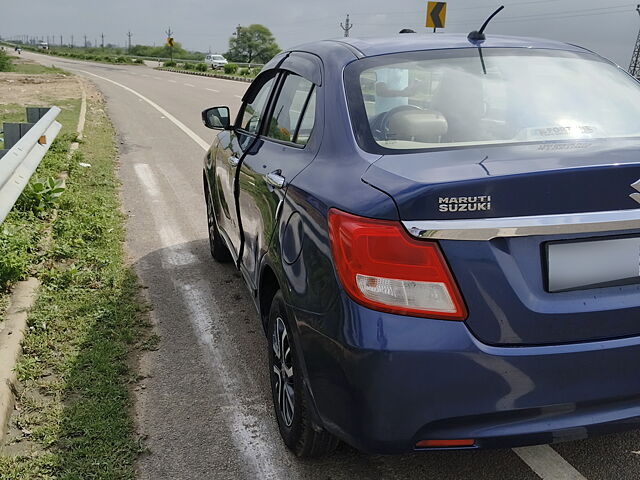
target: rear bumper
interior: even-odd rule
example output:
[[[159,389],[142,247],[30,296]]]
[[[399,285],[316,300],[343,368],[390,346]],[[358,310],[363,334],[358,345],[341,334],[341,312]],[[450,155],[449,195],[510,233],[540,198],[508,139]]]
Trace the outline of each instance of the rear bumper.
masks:
[[[640,377],[637,366],[640,355],[640,338],[544,347],[491,347],[476,341],[463,322],[421,319],[374,312],[343,298],[341,306],[323,316],[293,310],[298,324],[310,390],[320,418],[327,429],[360,450],[375,453],[399,453],[413,450],[417,441],[431,439],[475,439],[474,448],[499,448],[564,441],[640,427]]]

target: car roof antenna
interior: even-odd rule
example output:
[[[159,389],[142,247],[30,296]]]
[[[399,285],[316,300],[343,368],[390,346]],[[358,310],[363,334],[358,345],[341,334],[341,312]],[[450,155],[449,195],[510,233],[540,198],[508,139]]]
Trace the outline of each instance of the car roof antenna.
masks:
[[[479,31],[472,31],[467,37],[470,42],[478,43],[483,42],[486,38],[484,31],[489,23],[499,12],[505,8],[503,4],[486,20]]]

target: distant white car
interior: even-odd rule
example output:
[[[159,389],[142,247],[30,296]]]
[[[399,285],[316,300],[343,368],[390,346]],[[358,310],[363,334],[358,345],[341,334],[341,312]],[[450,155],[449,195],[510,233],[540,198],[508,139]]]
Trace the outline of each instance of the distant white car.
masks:
[[[228,63],[226,59],[221,55],[217,54],[207,54],[204,61],[208,66],[209,64],[213,70],[223,68]]]

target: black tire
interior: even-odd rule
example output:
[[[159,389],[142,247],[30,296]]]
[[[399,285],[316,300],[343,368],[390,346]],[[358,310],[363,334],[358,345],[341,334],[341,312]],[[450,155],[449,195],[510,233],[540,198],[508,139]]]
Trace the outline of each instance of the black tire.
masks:
[[[314,427],[310,418],[306,397],[304,393],[302,373],[296,353],[297,349],[281,292],[279,290],[274,297],[270,309],[268,325],[269,372],[274,408],[281,437],[288,448],[299,458],[311,458],[325,455],[333,451],[339,443],[338,439],[324,430]]]
[[[217,262],[224,263],[230,262],[232,259],[231,255],[219,232],[215,216],[213,204],[208,191],[205,191],[205,195],[207,210],[208,234],[209,238],[210,250],[212,256]]]

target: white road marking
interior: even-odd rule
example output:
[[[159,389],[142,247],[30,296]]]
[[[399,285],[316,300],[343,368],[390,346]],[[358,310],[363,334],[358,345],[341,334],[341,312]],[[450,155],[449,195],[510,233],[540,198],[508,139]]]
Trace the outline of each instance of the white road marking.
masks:
[[[226,418],[236,450],[242,453],[244,462],[250,471],[250,478],[270,479],[274,480],[286,478],[285,467],[275,463],[277,456],[273,450],[276,444],[270,440],[269,432],[264,431],[264,422],[247,408],[253,405],[238,405],[236,399],[241,397],[242,387],[238,380],[247,375],[235,370],[239,367],[233,365],[233,346],[226,345],[217,339],[230,337],[230,333],[223,324],[215,322],[222,314],[215,304],[211,303],[210,287],[200,281],[188,282],[174,278],[173,282],[176,292],[181,296],[186,309],[187,317],[192,325],[201,345],[205,348],[211,368],[218,378],[224,392],[227,413]],[[165,201],[157,177],[150,165],[142,163],[132,165],[145,194],[152,201],[151,215],[158,231],[161,244],[164,265],[184,266],[198,262],[197,258],[188,248],[188,243],[181,230],[174,228],[175,222],[168,218],[167,212],[172,212],[169,203]],[[267,415],[266,405],[259,403],[258,408],[265,408],[263,414]],[[243,383],[251,379],[242,379]]]
[[[209,143],[208,143],[200,137],[183,123],[159,105],[131,88],[107,78],[82,70],[78,70],[84,73],[104,80],[118,86],[135,95],[140,99],[146,102],[160,113],[165,116],[186,134],[204,150],[207,151],[210,147]]]
[[[243,458],[254,473],[253,478],[274,480],[288,478],[297,478],[295,467],[291,464],[287,466],[279,463],[277,457],[275,443],[269,432],[264,429],[265,421],[237,405],[237,398],[241,397],[241,388],[238,384],[238,376],[233,374],[233,369],[228,367],[230,363],[230,352],[224,352],[225,348],[218,338],[229,338],[230,334],[222,325],[212,324],[212,320],[221,317],[221,312],[216,308],[211,308],[210,295],[205,287],[200,287],[196,284],[183,283],[178,281],[176,285],[189,312],[189,318],[198,333],[198,337],[209,353],[211,366],[218,376],[228,400],[229,409],[228,418],[232,439],[238,450],[243,454]]]
[[[177,81],[175,80],[168,79],[170,80],[167,80],[171,83],[177,83]]]
[[[540,446],[513,448],[513,451],[543,480],[585,480],[587,479],[554,450],[549,445],[538,445]]]
[[[204,88],[207,90],[215,93],[220,93],[220,91],[215,89],[208,88]]]
[[[160,77],[152,77],[157,80],[162,80],[162,78]]]
[[[188,243],[180,231],[173,227],[173,223],[160,218],[158,212],[166,212],[170,211],[169,207],[163,200],[162,193],[155,175],[148,164],[139,163],[132,165],[140,183],[143,187],[143,191],[148,195],[153,205],[151,209],[153,218],[157,228],[159,238],[165,251],[163,255],[167,263],[174,266],[184,266],[194,264],[198,262],[197,257],[183,246]]]
[[[141,74],[141,76],[146,78],[147,77],[149,76],[145,74]]]
[[[195,87],[195,86],[189,83],[184,83],[185,86],[194,87]]]
[[[233,96],[240,99],[244,98],[240,95],[235,95]]]

